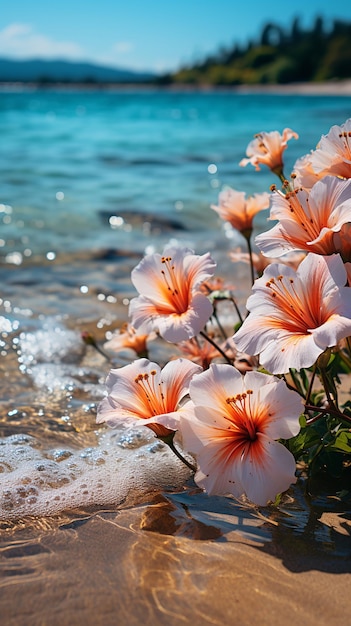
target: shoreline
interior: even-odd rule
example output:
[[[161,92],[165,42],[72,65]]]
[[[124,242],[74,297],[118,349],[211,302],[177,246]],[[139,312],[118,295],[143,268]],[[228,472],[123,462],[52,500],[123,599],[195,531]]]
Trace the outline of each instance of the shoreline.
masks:
[[[259,94],[266,95],[312,95],[351,96],[351,79],[348,80],[339,80],[317,83],[311,83],[267,84],[217,85],[201,84],[197,85],[179,84],[161,85],[149,83],[128,83],[110,84],[60,83],[44,84],[36,82],[0,82],[0,93],[13,92],[48,91],[77,91],[100,92],[141,92],[196,93],[227,93],[243,95]]]

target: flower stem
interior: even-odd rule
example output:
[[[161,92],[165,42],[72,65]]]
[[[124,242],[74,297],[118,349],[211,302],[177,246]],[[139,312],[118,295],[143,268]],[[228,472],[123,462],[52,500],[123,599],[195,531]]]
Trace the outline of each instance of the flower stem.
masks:
[[[337,409],[335,410],[330,407],[326,408],[313,406],[314,405],[305,404],[305,410],[310,411],[318,411],[318,415],[307,420],[307,424],[314,423],[312,422],[316,421],[324,415],[330,415],[336,417],[349,423],[351,423],[351,416],[346,415]]]
[[[232,303],[235,309],[239,319],[240,324],[242,325],[243,323],[243,319],[238,306],[234,297],[232,295],[229,299]]]
[[[329,386],[329,382],[328,378],[327,373],[324,367],[319,367],[319,370],[326,395],[329,406],[329,408],[333,411],[338,411],[337,401],[337,397],[335,394],[335,398],[332,397],[332,393]],[[336,390],[335,388],[335,392],[336,394]]]
[[[272,171],[279,179],[283,184],[283,186],[286,181],[286,178],[283,170],[283,166],[281,165],[282,166],[278,166],[274,169]]]
[[[87,331],[83,331],[81,334],[82,341],[87,345],[91,346],[101,355],[108,361],[112,360],[111,359],[97,343],[93,335]]]
[[[218,345],[215,341],[210,338],[204,331],[200,331],[200,333],[199,334],[207,340],[211,345],[217,349],[220,354],[221,354],[228,364],[232,365],[233,364],[232,361],[226,354]]]
[[[302,398],[306,398],[302,390],[300,382],[295,373],[293,369],[290,369],[289,372],[290,375],[294,384],[295,385],[291,385],[288,381],[286,375],[282,375],[282,377],[286,384],[288,388],[292,390],[297,392]]]
[[[190,462],[186,459],[183,456],[174,445],[174,438],[175,432],[173,432],[168,435],[164,436],[159,436],[157,437],[163,441],[163,442],[167,444],[172,451],[177,457],[180,460],[188,467],[191,471],[196,472],[197,468]]]
[[[248,248],[250,264],[251,280],[252,285],[254,284],[255,280],[255,272],[254,268],[252,251],[251,240],[250,236],[249,235],[246,239]]]
[[[227,336],[221,323],[219,319],[217,311],[215,307],[214,306],[213,316],[223,337],[224,340],[228,339],[227,338]]]
[[[314,381],[316,374],[316,364],[315,364],[310,381],[310,382],[306,398],[306,405],[309,404],[313,386]]]
[[[321,418],[324,416],[324,412],[319,412],[318,415],[315,416],[311,418],[306,420],[307,425],[309,425],[316,422]],[[306,407],[305,407],[306,409],[308,408]],[[310,410],[309,408],[308,410]]]

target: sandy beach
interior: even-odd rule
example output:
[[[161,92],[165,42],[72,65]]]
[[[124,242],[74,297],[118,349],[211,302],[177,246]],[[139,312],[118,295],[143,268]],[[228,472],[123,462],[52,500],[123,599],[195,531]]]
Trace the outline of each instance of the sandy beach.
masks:
[[[57,83],[49,84],[13,82],[0,82],[0,91],[8,91],[13,92],[42,90],[49,91],[62,91],[113,92],[160,92],[183,93],[229,92],[241,94],[248,94],[311,95],[351,96],[351,80],[336,80],[325,82],[308,82],[281,84],[250,84],[219,86],[203,84],[195,85],[176,83],[168,85],[161,85],[150,83],[121,83],[117,84],[109,83],[103,83],[96,85],[76,83]]]
[[[161,88],[169,91],[202,92],[210,91],[229,92],[244,94],[270,94],[289,95],[293,94],[298,95],[342,95],[349,96],[351,93],[351,80],[335,80],[337,81],[319,82],[314,83],[308,82],[281,84],[247,84],[228,86],[198,85],[175,84]]]
[[[263,93],[282,94],[321,95],[351,95],[351,80],[346,80],[344,81],[333,81],[321,83],[294,83],[282,85],[247,85],[239,86],[235,89],[240,93]]]

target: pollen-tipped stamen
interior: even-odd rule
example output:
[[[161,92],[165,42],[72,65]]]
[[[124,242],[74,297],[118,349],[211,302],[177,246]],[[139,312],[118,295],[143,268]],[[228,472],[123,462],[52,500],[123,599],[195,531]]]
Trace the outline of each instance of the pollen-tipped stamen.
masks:
[[[236,396],[228,397],[226,399],[226,403],[231,406],[233,413],[233,418],[232,423],[236,425],[239,431],[246,431],[247,438],[242,432],[243,436],[251,441],[257,440],[257,426],[256,421],[253,417],[251,402],[251,396],[254,392],[250,389],[247,389],[246,392],[236,394]]]
[[[156,370],[151,370],[150,373],[139,374],[135,379],[135,383],[139,386],[144,395],[151,412],[154,415],[158,415],[161,413],[166,412],[165,401],[165,396],[163,392],[162,385],[162,381],[155,386],[155,378],[157,373]]]
[[[172,300],[173,304],[179,313],[184,313],[188,308],[188,296],[187,291],[184,287],[184,285],[180,284],[175,272],[175,267],[172,263],[172,257],[168,256],[169,257],[163,256],[161,259],[161,263],[164,265],[165,269],[161,269],[161,274],[167,289],[167,291]]]

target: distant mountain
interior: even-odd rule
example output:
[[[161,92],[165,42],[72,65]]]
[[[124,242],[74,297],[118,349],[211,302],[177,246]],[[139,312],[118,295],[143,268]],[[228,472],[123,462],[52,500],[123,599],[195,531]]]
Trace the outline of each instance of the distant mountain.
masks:
[[[58,82],[69,83],[117,83],[146,82],[151,81],[157,77],[153,73],[139,72],[105,66],[101,66],[86,62],[73,62],[62,60],[44,60],[40,59],[22,60],[17,60],[5,58],[0,58],[0,82],[27,82],[54,83]]]

